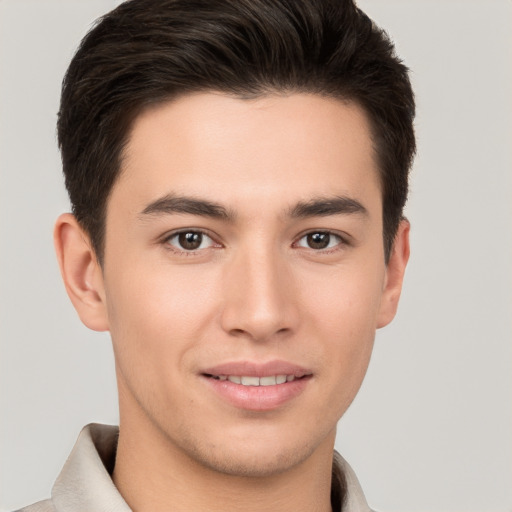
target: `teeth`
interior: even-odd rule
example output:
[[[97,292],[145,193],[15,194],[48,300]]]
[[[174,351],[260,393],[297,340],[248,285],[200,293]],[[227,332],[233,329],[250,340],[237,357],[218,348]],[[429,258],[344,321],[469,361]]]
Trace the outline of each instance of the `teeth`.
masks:
[[[240,384],[246,386],[270,386],[278,384],[282,384],[294,381],[296,377],[293,375],[275,375],[262,377],[250,376],[240,376],[232,375],[228,376],[224,375],[217,376],[211,376],[218,380],[224,381],[228,380],[229,381],[236,384]]]
[[[266,386],[275,385],[276,383],[276,376],[266,376],[268,377],[263,377],[259,378],[259,385],[262,386]]]
[[[246,376],[242,376],[241,379],[241,384],[245,386],[258,386],[260,385],[260,381],[259,377]]]

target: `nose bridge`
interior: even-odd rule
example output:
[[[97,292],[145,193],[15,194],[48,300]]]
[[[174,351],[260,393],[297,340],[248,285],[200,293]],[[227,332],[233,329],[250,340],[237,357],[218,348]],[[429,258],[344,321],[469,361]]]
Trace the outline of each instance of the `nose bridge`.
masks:
[[[291,290],[291,276],[284,257],[269,243],[245,248],[238,251],[228,266],[226,280],[224,308],[222,313],[224,329],[233,334],[244,334],[255,340],[267,339],[277,333],[293,330],[295,326],[296,318]]]

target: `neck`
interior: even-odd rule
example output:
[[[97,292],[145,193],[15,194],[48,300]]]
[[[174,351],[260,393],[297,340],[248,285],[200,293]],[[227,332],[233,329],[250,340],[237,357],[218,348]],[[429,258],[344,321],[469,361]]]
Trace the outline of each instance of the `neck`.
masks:
[[[230,510],[242,510],[246,512],[269,510],[276,512],[331,512],[330,493],[331,487],[332,453],[334,442],[334,433],[305,460],[293,467],[278,474],[255,477],[238,476],[221,473],[204,466],[173,445],[164,433],[151,424],[143,426],[132,421],[125,423],[121,414],[120,433],[113,479],[116,487],[134,512],[157,512],[171,509],[176,512],[199,510],[211,512]]]

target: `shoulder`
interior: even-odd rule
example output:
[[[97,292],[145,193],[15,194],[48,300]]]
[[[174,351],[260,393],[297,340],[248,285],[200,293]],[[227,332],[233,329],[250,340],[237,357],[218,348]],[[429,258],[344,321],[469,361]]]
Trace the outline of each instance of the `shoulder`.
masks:
[[[14,512],[57,512],[51,500],[47,498],[47,500],[40,501],[31,505],[25,507]]]

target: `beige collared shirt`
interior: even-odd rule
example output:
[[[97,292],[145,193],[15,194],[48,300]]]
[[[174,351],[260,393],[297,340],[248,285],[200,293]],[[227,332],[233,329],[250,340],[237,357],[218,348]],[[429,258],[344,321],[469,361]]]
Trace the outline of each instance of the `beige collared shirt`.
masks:
[[[118,427],[96,424],[90,424],[82,430],[74,447],[52,489],[51,498],[23,508],[20,512],[132,512],[113,483],[111,476],[114,465],[118,434]],[[335,451],[333,469],[332,499],[335,512],[371,512],[367,504],[356,476],[350,467],[339,454]],[[345,502],[343,506],[334,504],[339,496],[345,494]]]

